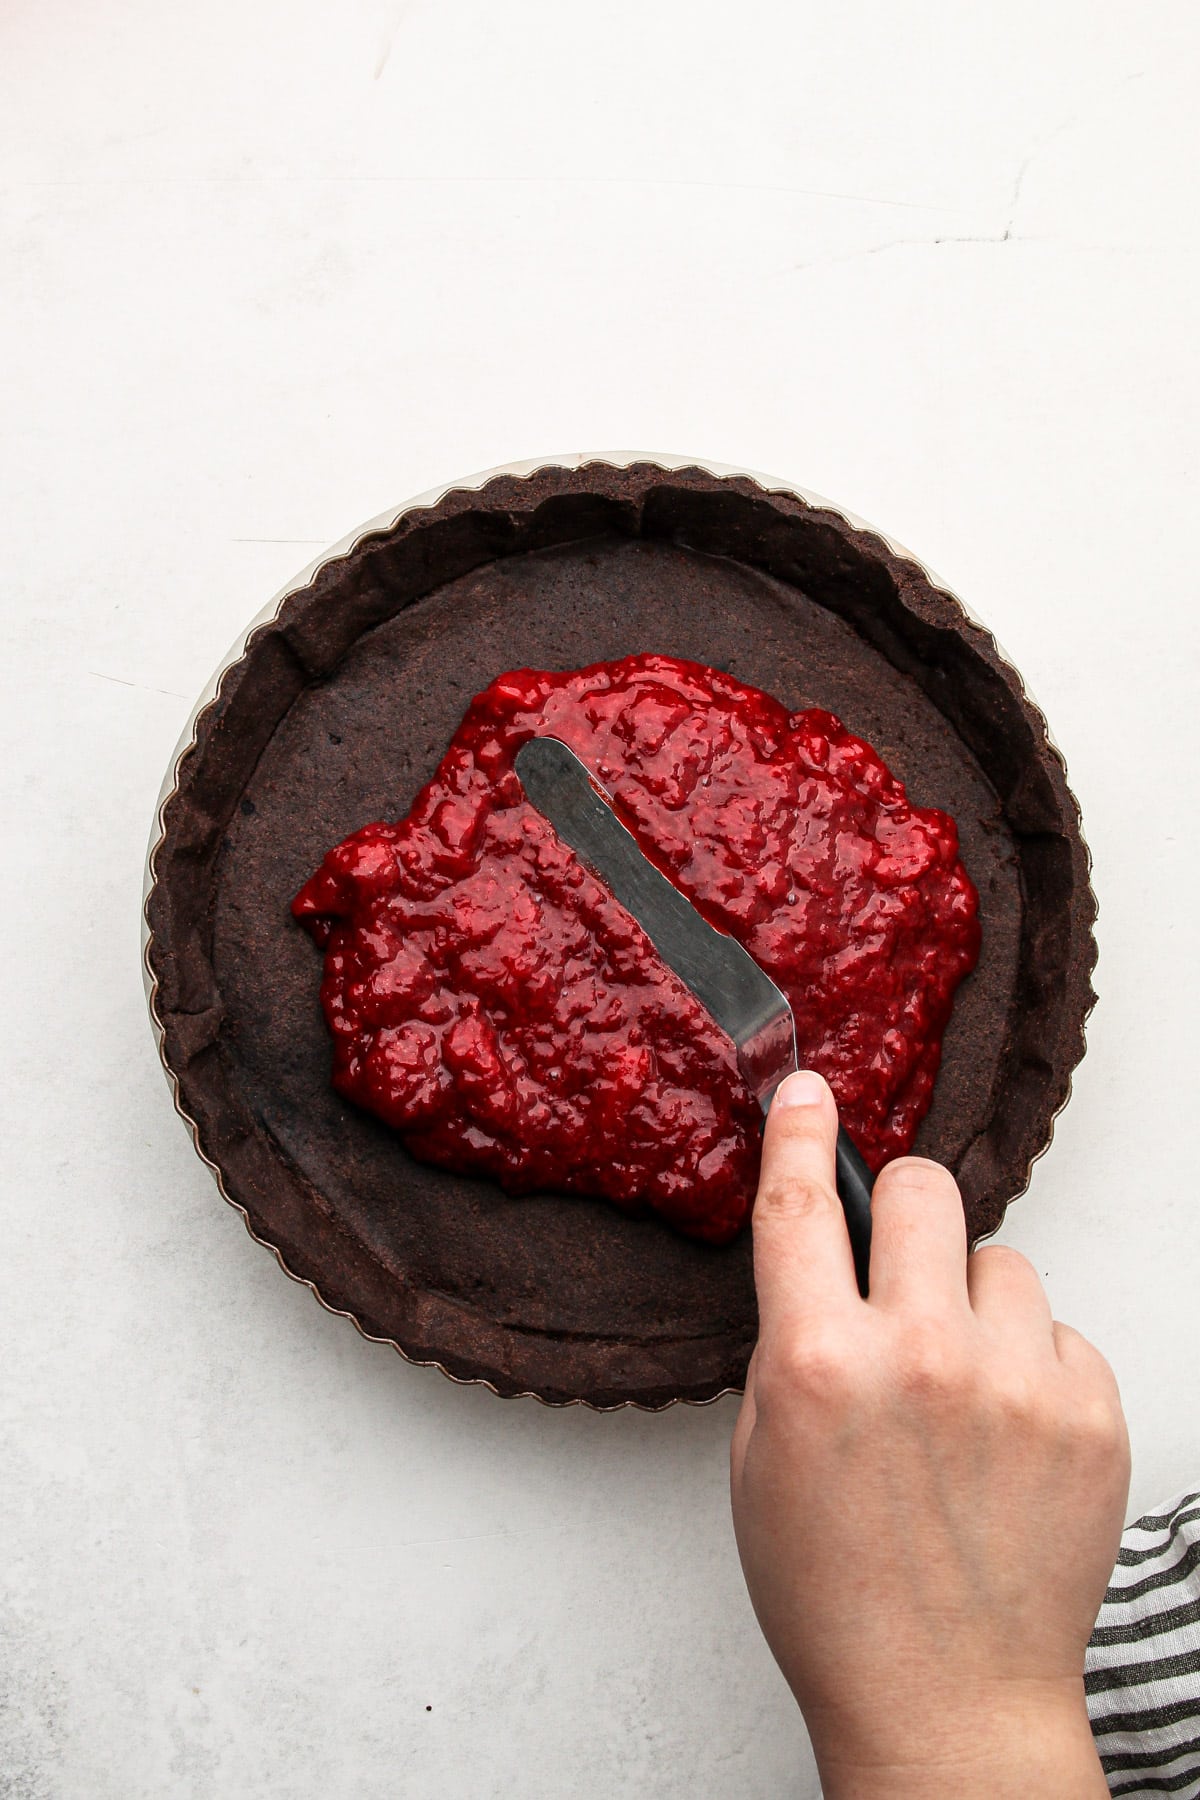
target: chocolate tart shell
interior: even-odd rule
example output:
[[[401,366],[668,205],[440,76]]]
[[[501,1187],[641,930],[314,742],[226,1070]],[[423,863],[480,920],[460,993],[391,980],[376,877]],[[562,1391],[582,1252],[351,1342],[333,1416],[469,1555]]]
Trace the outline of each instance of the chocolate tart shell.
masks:
[[[291,898],[330,846],[367,821],[402,816],[438,762],[471,696],[507,667],[571,668],[637,651],[659,651],[723,667],[795,708],[820,704],[874,744],[917,803],[941,806],[958,820],[963,859],[980,892],[984,944],[978,969],[960,987],[933,1103],[915,1146],[956,1172],[973,1242],[994,1231],[1045,1147],[1081,1056],[1092,995],[1095,907],[1077,806],[1043,718],[990,635],[909,555],[828,504],[762,477],[659,458],[566,460],[496,472],[409,504],[333,551],[267,609],[209,687],[168,773],[149,856],[145,956],[151,1014],[177,1105],[223,1193],[286,1271],[369,1337],[497,1394],[603,1407],[709,1401],[741,1386],[757,1329],[748,1235],[717,1251],[602,1203],[547,1194],[513,1200],[489,1182],[419,1165],[391,1131],[332,1092],[328,1036],[318,1004],[320,957],[288,912]]]

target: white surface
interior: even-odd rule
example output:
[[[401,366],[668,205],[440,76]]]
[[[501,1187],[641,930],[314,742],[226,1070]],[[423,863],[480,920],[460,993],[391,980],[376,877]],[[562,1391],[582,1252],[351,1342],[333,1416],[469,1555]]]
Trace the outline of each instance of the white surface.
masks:
[[[0,1794],[30,1800],[538,1798],[756,1800],[815,1792],[803,1731],[754,1629],[730,1542],[723,1465],[734,1406],[607,1418],[495,1401],[369,1347],[282,1276],[220,1201],[171,1110],[144,1016],[136,948],[141,861],[158,779],[194,696],[243,623],[321,546],[407,494],[496,462],[574,447],[655,446],[752,464],[826,492],[915,548],[991,624],[1025,673],[1067,754],[1095,855],[1103,947],[1090,1051],[1054,1146],[1003,1233],[1044,1271],[1056,1310],[1099,1342],[1120,1372],[1134,1437],[1136,1505],[1200,1479],[1200,1411],[1194,1402],[1196,965],[1195,570],[1197,14],[1186,0],[795,4],[212,0],[206,5],[52,0],[4,7],[0,31],[0,283],[5,535],[2,630],[8,869],[0,1337]]]

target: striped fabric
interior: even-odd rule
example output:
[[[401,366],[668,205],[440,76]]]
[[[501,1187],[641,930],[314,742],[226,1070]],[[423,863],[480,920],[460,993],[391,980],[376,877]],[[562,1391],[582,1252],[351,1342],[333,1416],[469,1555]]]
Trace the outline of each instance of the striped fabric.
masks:
[[[1092,1730],[1112,1795],[1130,1797],[1170,1795],[1182,1800],[1200,1800],[1200,1492],[1192,1492],[1139,1519],[1125,1531],[1116,1566],[1087,1653],[1085,1684]]]

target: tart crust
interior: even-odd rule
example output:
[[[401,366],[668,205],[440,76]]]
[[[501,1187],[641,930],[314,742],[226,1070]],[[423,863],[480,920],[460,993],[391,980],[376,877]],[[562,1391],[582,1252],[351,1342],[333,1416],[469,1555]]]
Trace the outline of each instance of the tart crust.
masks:
[[[958,993],[933,1104],[914,1147],[949,1164],[959,1179],[973,1242],[995,1230],[1047,1143],[1083,1049],[1095,957],[1094,904],[1077,807],[1042,717],[990,636],[913,560],[827,505],[743,475],[640,461],[544,465],[455,488],[364,533],[287,594],[226,667],[170,773],[151,855],[146,964],[163,1059],[198,1148],[252,1231],[323,1303],[411,1358],[506,1394],[599,1406],[704,1401],[740,1387],[756,1329],[748,1234],[721,1251],[677,1236],[656,1217],[628,1218],[602,1202],[547,1194],[513,1200],[489,1182],[418,1165],[393,1133],[334,1094],[313,947],[289,914],[289,899],[331,844],[372,819],[401,817],[435,768],[471,696],[505,667],[572,668],[635,651],[659,651],[726,668],[790,707],[825,706],[875,747],[917,804],[941,807],[957,819],[963,860],[979,891],[984,949]]]

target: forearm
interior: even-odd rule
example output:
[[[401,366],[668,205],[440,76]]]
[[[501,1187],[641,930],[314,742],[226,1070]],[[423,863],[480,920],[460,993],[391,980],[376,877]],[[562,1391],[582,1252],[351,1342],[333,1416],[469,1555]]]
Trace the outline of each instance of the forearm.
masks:
[[[895,1752],[879,1742],[862,1751],[849,1750],[844,1739],[817,1750],[824,1800],[1107,1800],[1108,1790],[1091,1733],[1081,1683],[1076,1691],[1048,1701],[1018,1705],[1007,1716],[998,1704],[974,1717],[909,1717]]]

